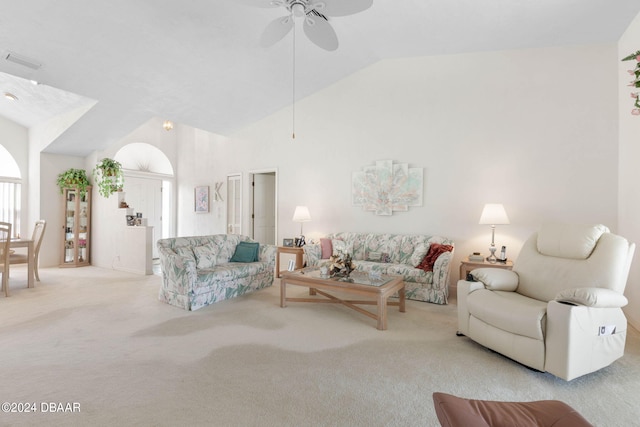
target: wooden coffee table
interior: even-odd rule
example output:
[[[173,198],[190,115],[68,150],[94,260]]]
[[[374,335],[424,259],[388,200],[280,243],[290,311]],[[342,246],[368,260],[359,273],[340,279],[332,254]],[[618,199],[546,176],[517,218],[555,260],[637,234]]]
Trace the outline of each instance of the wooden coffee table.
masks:
[[[341,281],[337,278],[322,277],[318,268],[311,267],[291,272],[283,272],[280,284],[281,296],[281,307],[286,307],[286,302],[340,303],[360,313],[377,320],[377,330],[387,330],[387,305],[399,306],[399,312],[405,312],[405,290],[403,278],[399,276],[384,276],[372,283],[367,273],[359,272],[352,272],[351,277],[352,281]],[[287,298],[286,293],[287,285],[305,286],[309,288],[309,295],[320,294],[326,298]],[[325,291],[338,291],[342,293],[375,298],[370,300],[344,300],[328,293]],[[377,305],[377,313],[366,310],[356,305]],[[389,302],[388,298],[397,292],[400,300]]]

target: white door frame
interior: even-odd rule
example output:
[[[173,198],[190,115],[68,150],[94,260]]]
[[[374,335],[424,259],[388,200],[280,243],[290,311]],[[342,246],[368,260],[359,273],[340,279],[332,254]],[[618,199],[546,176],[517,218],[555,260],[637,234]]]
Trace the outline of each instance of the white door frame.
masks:
[[[241,173],[232,173],[227,175],[227,198],[226,221],[225,219],[226,227],[226,234],[234,234],[232,229],[233,227],[230,222],[229,213],[232,208],[235,208],[235,198],[230,196],[231,188],[229,185],[230,179],[237,179],[240,183],[238,191],[240,192],[240,196],[238,200],[239,208],[239,218],[238,229],[236,234],[242,234],[243,212],[243,190],[242,186],[243,178]]]

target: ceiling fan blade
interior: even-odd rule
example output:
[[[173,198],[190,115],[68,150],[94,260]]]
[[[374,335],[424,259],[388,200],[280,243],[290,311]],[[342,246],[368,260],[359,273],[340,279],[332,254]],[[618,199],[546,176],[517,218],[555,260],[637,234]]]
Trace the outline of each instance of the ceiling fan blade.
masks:
[[[263,8],[274,8],[279,7],[284,5],[284,0],[235,0],[239,3],[249,6]]]
[[[313,43],[322,48],[329,51],[337,50],[338,42],[337,36],[333,28],[325,19],[306,16],[304,23],[304,31],[306,35]]]
[[[261,37],[260,44],[263,47],[269,47],[282,39],[294,26],[294,22],[293,18],[289,15],[277,18],[268,24],[263,33]]]
[[[311,3],[314,9],[325,15],[334,17],[339,16],[344,16],[354,14],[365,10],[371,7],[373,3],[373,0],[312,0]]]

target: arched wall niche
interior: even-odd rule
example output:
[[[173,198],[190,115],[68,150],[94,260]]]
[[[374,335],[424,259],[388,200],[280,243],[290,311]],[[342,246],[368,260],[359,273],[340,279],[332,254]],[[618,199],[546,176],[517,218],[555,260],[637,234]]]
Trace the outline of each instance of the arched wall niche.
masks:
[[[173,176],[173,168],[169,159],[160,149],[150,144],[141,142],[134,142],[126,145],[119,149],[113,158],[122,164],[123,169]]]
[[[142,213],[147,225],[152,228],[152,241],[151,248],[146,249],[152,253],[153,258],[158,258],[157,249],[155,242],[160,238],[171,237],[175,234],[176,222],[175,178],[173,168],[169,159],[160,149],[153,145],[142,142],[134,142],[123,146],[117,151],[113,158],[121,164],[124,172],[124,182],[123,191],[118,193],[118,203],[123,202],[136,213]]]

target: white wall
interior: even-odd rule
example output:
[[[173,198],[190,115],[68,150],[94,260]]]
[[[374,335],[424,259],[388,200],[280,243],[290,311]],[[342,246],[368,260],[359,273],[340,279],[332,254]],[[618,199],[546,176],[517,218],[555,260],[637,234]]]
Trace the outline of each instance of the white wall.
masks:
[[[70,127],[94,105],[96,101],[88,101],[86,105],[52,118],[29,129],[29,186],[27,210],[28,220],[30,226],[29,230],[33,230],[33,224],[40,219],[44,219],[51,214],[50,207],[56,205],[42,204],[44,200],[49,200],[52,177],[42,171],[54,172],[53,183],[59,173],[71,167],[80,168],[85,166],[64,166],[64,160],[56,170],[50,170],[41,166],[41,158],[40,154],[49,144]],[[48,223],[41,250],[44,251],[55,243],[50,238],[54,224]],[[41,265],[46,266],[54,259],[51,254],[40,255]],[[78,165],[79,158],[72,157],[71,163]]]
[[[620,62],[618,67],[619,119],[619,142],[620,146],[619,167],[620,194],[619,201],[619,217],[620,233],[631,241],[640,244],[640,196],[638,190],[638,183],[640,183],[640,169],[637,162],[640,158],[640,146],[639,142],[640,128],[640,117],[631,115],[630,112],[633,107],[633,100],[630,96],[631,91],[640,91],[627,86],[632,79],[626,70],[632,70],[637,65],[635,61]],[[636,329],[640,329],[640,259],[637,253],[632,264],[630,275],[625,294],[631,303],[624,310],[627,316]],[[618,60],[640,49],[640,15],[638,15],[619,41],[618,52]]]
[[[21,198],[22,206],[28,206],[28,201],[30,184],[29,175],[29,170],[28,129],[3,117],[0,117],[0,133],[1,137],[0,144],[9,152],[16,162],[20,171],[22,182],[21,188],[22,190]],[[21,211],[21,235],[29,235],[33,230],[33,226],[30,227],[27,210]],[[0,169],[0,177],[5,175]]]
[[[291,139],[291,109],[286,109],[235,134],[222,158],[245,157],[243,170],[278,165],[279,210],[278,239],[295,236],[299,226],[290,220],[296,204],[308,205],[314,221],[304,224],[308,238],[340,230],[353,231],[440,234],[454,239],[457,247],[454,265],[475,249],[485,252],[490,240],[490,227],[477,225],[484,202],[504,203],[512,224],[497,228],[496,245],[506,245],[509,258],[516,257],[523,241],[545,221],[596,222],[617,229],[617,53],[615,45],[523,50],[381,61],[296,104],[296,140]],[[424,206],[384,218],[351,205],[351,173],[385,158],[425,169]],[[452,279],[457,279],[455,266]]]
[[[178,129],[180,148],[178,156],[177,173],[178,178],[177,189],[178,224],[177,235],[184,236],[226,233],[226,202],[214,201],[213,196],[215,182],[225,182],[224,188],[226,192],[226,175],[227,171],[239,171],[243,170],[237,165],[238,156],[232,153],[228,158],[227,146],[231,143],[224,137],[197,129],[183,126]],[[209,186],[210,194],[210,204],[208,213],[195,213],[194,204],[194,192],[196,186]]]

